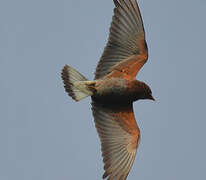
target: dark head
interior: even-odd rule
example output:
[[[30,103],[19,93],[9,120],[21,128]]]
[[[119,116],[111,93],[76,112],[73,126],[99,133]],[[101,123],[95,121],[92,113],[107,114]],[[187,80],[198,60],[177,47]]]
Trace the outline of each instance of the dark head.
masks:
[[[140,82],[140,85],[142,89],[143,90],[141,94],[141,98],[139,99],[149,99],[155,101],[154,97],[152,96],[152,92],[150,88],[146,83],[138,81]]]

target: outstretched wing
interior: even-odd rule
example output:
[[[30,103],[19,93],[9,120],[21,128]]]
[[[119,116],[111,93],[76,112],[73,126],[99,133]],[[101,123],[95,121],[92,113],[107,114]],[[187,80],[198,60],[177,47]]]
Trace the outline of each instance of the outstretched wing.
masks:
[[[95,74],[95,79],[102,78],[113,71],[113,74],[110,76],[120,76],[124,78],[134,79],[139,70],[143,66],[147,59],[148,55],[147,47],[145,39],[145,34],[142,20],[139,8],[136,0],[113,0],[115,4],[114,15],[112,20],[112,24],[111,24],[109,37],[107,45],[104,50],[103,54],[97,66]]]
[[[132,105],[133,104],[117,106],[113,106],[109,105],[109,106],[102,105],[93,100],[92,105],[93,114],[97,131],[101,142],[101,147],[104,164],[104,168],[105,172],[103,178],[108,177],[108,180],[126,180],[132,166],[136,153],[136,151],[140,137],[140,133],[134,115]]]

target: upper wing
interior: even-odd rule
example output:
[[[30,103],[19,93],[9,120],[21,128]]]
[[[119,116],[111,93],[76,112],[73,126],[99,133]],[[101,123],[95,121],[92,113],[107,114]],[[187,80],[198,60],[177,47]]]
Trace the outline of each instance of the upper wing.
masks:
[[[136,151],[140,137],[140,133],[134,115],[133,111],[132,104],[119,106],[107,107],[98,103],[93,100],[92,105],[93,114],[97,131],[101,141],[101,147],[104,164],[104,168],[105,172],[103,178],[108,177],[108,180],[126,180],[132,166],[136,153]]]
[[[125,76],[119,73],[126,74],[127,78],[133,79],[144,64],[146,62],[148,55],[147,47],[145,39],[145,34],[142,20],[139,8],[136,0],[113,0],[115,4],[114,15],[112,20],[112,24],[111,24],[109,37],[107,45],[104,50],[103,54],[97,66],[95,74],[95,79],[101,78],[113,71],[114,71],[112,76]]]

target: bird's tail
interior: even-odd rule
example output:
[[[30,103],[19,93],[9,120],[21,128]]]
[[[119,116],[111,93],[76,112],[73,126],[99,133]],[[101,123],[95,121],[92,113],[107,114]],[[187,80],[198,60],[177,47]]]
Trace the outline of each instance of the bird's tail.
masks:
[[[62,73],[61,73],[63,81],[64,81],[64,86],[66,91],[75,101],[79,101],[89,96],[93,95],[93,91],[92,87],[94,86],[95,82],[96,81],[88,81],[88,79],[86,78],[76,70],[69,66],[70,65],[65,65],[63,69],[62,68]]]

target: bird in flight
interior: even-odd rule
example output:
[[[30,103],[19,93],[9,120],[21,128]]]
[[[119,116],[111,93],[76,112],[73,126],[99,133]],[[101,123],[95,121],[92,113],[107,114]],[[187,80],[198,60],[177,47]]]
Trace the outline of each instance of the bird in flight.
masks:
[[[86,97],[91,96],[91,104],[96,128],[101,142],[101,148],[105,171],[103,175],[103,179],[107,178],[109,180],[126,180],[134,161],[137,149],[140,139],[140,131],[136,122],[133,110],[133,102],[142,99],[147,99],[154,100],[150,87],[145,83],[136,79],[136,76],[141,68],[146,62],[148,58],[148,51],[145,39],[145,33],[142,19],[138,5],[136,0],[113,0],[115,5],[108,41],[101,58],[97,66],[94,80],[90,81],[77,71],[67,64],[62,71],[62,78],[64,82],[64,86],[66,91],[75,101],[79,101]]]

